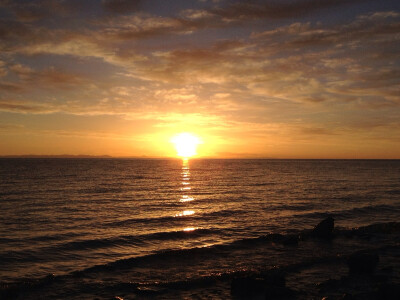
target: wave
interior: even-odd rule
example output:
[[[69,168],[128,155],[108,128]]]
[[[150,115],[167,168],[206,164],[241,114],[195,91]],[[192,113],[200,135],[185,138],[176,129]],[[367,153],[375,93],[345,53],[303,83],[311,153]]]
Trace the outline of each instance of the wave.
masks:
[[[207,247],[197,247],[185,249],[175,249],[163,250],[147,255],[141,256],[118,260],[110,263],[97,265],[78,272],[98,272],[102,271],[129,268],[142,262],[186,257],[191,257],[195,255],[198,257],[202,255],[206,257],[210,257],[210,255],[226,255],[219,252],[222,250],[235,250],[239,248],[247,247],[256,243],[267,243],[276,242],[285,244],[286,239],[295,236],[305,236],[311,231],[306,229],[297,232],[297,234],[279,234],[273,233],[260,236],[259,237],[239,239],[228,243],[215,244]],[[400,233],[400,222],[390,222],[386,223],[378,223],[353,229],[335,229],[336,236],[348,236],[350,231],[354,235],[364,236],[366,232],[370,234],[389,233]]]
[[[0,197],[11,196],[15,196],[30,195],[31,193],[31,191],[29,190],[10,190],[6,191],[1,191],[0,193]],[[11,200],[14,201],[16,200],[12,198]],[[3,199],[1,200],[7,200],[7,198]]]
[[[20,291],[28,292],[40,288],[47,288],[54,283],[60,283],[63,287],[70,280],[75,283],[77,278],[87,277],[92,278],[94,273],[111,272],[117,272],[136,267],[143,263],[153,262],[155,266],[160,262],[167,260],[175,261],[177,259],[208,258],[215,256],[224,257],[227,252],[222,250],[232,251],[234,247],[249,247],[249,242],[253,248],[253,242],[279,242],[285,235],[269,234],[257,238],[237,240],[231,243],[186,249],[174,249],[162,251],[147,255],[117,260],[109,263],[96,265],[79,271],[75,271],[62,275],[55,276],[51,275],[37,279],[33,278],[26,278],[18,282],[10,283],[0,283],[0,298],[11,298]],[[222,272],[210,273],[204,276],[196,275],[184,279],[160,280],[119,282],[111,281],[102,283],[102,288],[113,291],[128,290],[136,294],[151,296],[173,289],[183,289],[187,290],[215,285],[222,281],[228,282],[234,278],[244,276],[264,276],[270,272],[295,272],[322,264],[343,263],[351,253],[345,252],[339,255],[326,253],[320,256],[309,256],[300,258],[287,264],[281,264],[277,266],[261,265],[255,268],[248,268],[230,269]],[[349,232],[356,236],[364,237],[365,233],[372,234],[385,234],[400,233],[400,222],[390,222],[373,224],[355,229],[337,229],[335,234],[347,236]],[[380,251],[398,251],[399,243],[390,243],[377,245],[371,244],[367,250]],[[91,288],[98,290],[98,284]],[[85,290],[88,286],[83,285]]]
[[[41,241],[45,242],[48,241],[54,241],[61,240],[67,238],[77,237],[81,234],[77,232],[66,232],[68,233],[51,234],[35,236],[27,238],[0,238],[0,242],[4,241],[7,242],[26,242],[30,241],[34,242]]]
[[[96,265],[82,270],[72,272],[62,275],[51,275],[40,278],[25,278],[15,282],[0,282],[0,298],[16,298],[20,291],[27,293],[41,289],[50,289],[50,285],[57,283],[64,286],[72,282],[83,285],[79,288],[85,289],[89,287],[80,280],[76,281],[76,278],[93,278],[93,274],[107,272],[121,273],[120,271],[138,267],[143,263],[153,263],[156,267],[160,263],[168,260],[172,262],[182,259],[212,259],[223,258],[236,249],[253,249],[255,243],[262,243],[281,242],[289,235],[273,234],[269,234],[253,238],[246,238],[223,244],[214,245],[207,247],[197,247],[186,249],[174,249],[159,251],[146,255],[118,260],[108,263]],[[210,272],[207,276],[193,275],[182,280],[178,279],[167,280],[168,278],[161,280],[119,282],[113,281],[103,282],[101,288],[114,291],[128,290],[138,295],[151,296],[173,289],[192,289],[210,286],[222,281],[228,282],[236,277],[245,276],[263,276],[269,272],[294,272],[321,264],[328,264],[344,262],[349,254],[344,253],[339,255],[326,253],[325,255],[300,257],[298,260],[292,261],[287,264],[280,264],[274,267],[262,264],[255,268],[248,268],[231,269],[221,272]],[[364,238],[366,234],[400,234],[400,222],[389,222],[373,224],[355,229],[336,229],[334,235],[347,237],[350,233],[354,236]],[[391,243],[376,245],[372,243],[367,250],[387,251],[393,249],[396,253],[400,247],[398,243]],[[97,291],[100,287],[96,284],[89,288]],[[306,230],[298,231],[299,235],[303,234]],[[205,235],[208,230],[204,230]],[[181,234],[172,232],[171,234]]]
[[[313,203],[307,202],[309,203],[305,203],[287,204],[280,204],[276,206],[272,206],[267,209],[280,210],[300,211],[301,211],[313,209],[317,206],[315,203]]]
[[[346,218],[355,216],[359,217],[362,215],[373,213],[375,214],[377,211],[381,213],[384,212],[391,212],[393,213],[399,211],[400,213],[400,207],[391,205],[380,204],[378,205],[372,205],[359,207],[355,207],[347,209],[340,210],[322,211],[318,211],[308,212],[300,214],[294,214],[290,217],[315,218],[325,218],[329,216],[333,216],[341,218]]]
[[[251,183],[245,186],[270,186],[277,185],[277,183],[275,182],[265,182],[261,183]]]
[[[94,187],[92,188],[85,188],[78,190],[79,192],[87,194],[97,194],[114,193],[119,193],[124,191],[124,188],[120,187]]]
[[[282,204],[275,206],[271,206],[266,208],[267,211],[276,211],[287,210],[295,212],[289,216],[296,223],[298,218],[304,220],[311,219],[313,220],[327,217],[332,215],[339,219],[358,217],[365,215],[374,214],[379,211],[381,214],[382,212],[393,213],[400,212],[400,206],[387,205],[383,204],[349,208],[341,210],[321,211],[316,210],[316,205],[312,203],[301,203],[299,204]],[[237,215],[244,215],[248,213],[248,211],[241,209],[221,209],[223,210],[200,213],[196,213],[191,215],[173,216],[150,217],[146,218],[131,218],[122,220],[107,222],[105,222],[101,225],[106,228],[113,227],[126,227],[138,224],[145,224],[149,225],[166,224],[184,225],[189,221],[200,221],[205,222],[219,218],[231,217]],[[306,211],[303,213],[300,211]]]
[[[400,190],[388,190],[384,192],[391,195],[399,195],[400,194]]]
[[[375,213],[378,211],[381,213],[385,211],[396,211],[400,210],[400,207],[389,205],[382,204],[380,205],[373,205],[369,206],[357,207],[351,209],[338,211],[338,214],[346,216],[348,215],[352,215],[357,214],[355,215],[362,214],[366,214],[371,212]]]
[[[220,216],[222,217],[245,213],[245,210],[238,210],[226,209],[222,210],[204,213],[198,214],[175,216],[150,217],[146,218],[132,218],[123,220],[104,223],[104,227],[116,227],[127,226],[136,224],[141,223],[149,224],[156,223],[165,223],[180,222],[183,220],[193,220],[202,219],[206,220],[211,217],[216,217]]]
[[[18,261],[36,261],[51,258],[51,254],[57,255],[66,251],[86,251],[92,249],[97,249],[126,246],[141,246],[145,243],[151,242],[173,240],[194,239],[199,237],[220,234],[223,229],[196,229],[185,231],[180,231],[158,232],[140,235],[126,235],[108,238],[89,239],[64,243],[52,246],[44,247],[32,250],[28,249],[20,251],[10,251],[0,254],[0,260],[9,262]]]
[[[258,269],[244,269],[201,276],[195,276],[180,280],[172,280],[145,282],[137,281],[139,282],[102,282],[101,287],[97,285],[92,285],[81,282],[81,288],[87,293],[91,293],[98,294],[100,289],[106,292],[113,292],[120,293],[125,290],[129,294],[133,293],[140,296],[153,298],[171,290],[190,290],[198,288],[205,288],[223,282],[228,282],[236,277],[250,276],[254,277],[265,276],[288,270],[299,270],[307,266],[311,266],[323,263],[331,263],[341,261],[345,258],[336,256],[326,256],[304,261],[300,263],[293,264],[271,269],[266,267]],[[73,278],[79,278],[85,275],[84,272],[99,271],[95,269],[88,269],[85,271],[74,272],[66,275],[55,276],[51,274],[39,279],[28,278],[20,282],[12,283],[0,283],[0,298],[9,299],[16,298],[22,290],[25,295],[40,289],[49,289],[52,284],[60,284],[64,286],[68,284],[68,279]]]

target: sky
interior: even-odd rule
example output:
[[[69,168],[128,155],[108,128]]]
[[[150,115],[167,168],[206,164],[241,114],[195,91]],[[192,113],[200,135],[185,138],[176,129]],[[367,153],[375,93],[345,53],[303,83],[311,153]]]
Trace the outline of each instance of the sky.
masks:
[[[237,1],[229,0],[101,0],[84,1],[50,0],[23,1],[0,0],[0,155],[44,155],[79,154],[143,157],[172,157],[176,154],[170,138],[185,131],[196,135],[202,142],[197,149],[198,157],[227,158],[400,158],[400,0],[324,0]]]

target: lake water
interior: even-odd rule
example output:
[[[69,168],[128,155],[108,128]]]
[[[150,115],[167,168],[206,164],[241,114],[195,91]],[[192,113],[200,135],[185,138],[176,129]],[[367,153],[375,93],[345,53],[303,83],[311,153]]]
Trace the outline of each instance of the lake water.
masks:
[[[267,237],[274,232],[286,235],[310,228],[330,214],[334,217],[336,226],[344,230],[376,223],[399,222],[400,210],[400,160],[230,160],[194,159],[189,161],[175,160],[103,159],[0,159],[0,279],[3,289],[15,286],[27,297],[86,298],[106,296],[128,295],[167,297],[188,297],[192,294],[223,298],[226,293],[222,279],[234,273],[291,264],[315,256],[313,244],[305,244],[294,251],[272,242]],[[328,252],[343,251],[365,246],[365,242],[352,240],[331,246]],[[378,241],[383,245],[392,241],[393,237]],[[290,251],[282,256],[281,251]]]

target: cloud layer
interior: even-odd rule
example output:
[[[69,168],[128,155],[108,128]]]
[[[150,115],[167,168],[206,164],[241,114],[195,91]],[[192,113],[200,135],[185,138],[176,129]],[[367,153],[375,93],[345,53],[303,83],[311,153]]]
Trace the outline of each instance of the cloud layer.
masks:
[[[275,1],[188,1],[186,6],[171,5],[167,10],[161,1],[144,1],[104,0],[84,4],[80,1],[43,0],[34,2],[18,1],[0,1],[0,112],[27,115],[60,113],[80,116],[111,115],[138,123],[151,121],[151,128],[176,128],[184,125],[173,117],[192,116],[208,134],[238,142],[235,138],[225,136],[235,133],[237,137],[252,137],[259,143],[258,154],[270,151],[263,141],[275,137],[283,145],[313,139],[317,141],[330,140],[344,143],[352,139],[384,139],[388,144],[398,145],[400,117],[400,11],[395,1],[384,1],[378,5],[369,1],[315,0]]]

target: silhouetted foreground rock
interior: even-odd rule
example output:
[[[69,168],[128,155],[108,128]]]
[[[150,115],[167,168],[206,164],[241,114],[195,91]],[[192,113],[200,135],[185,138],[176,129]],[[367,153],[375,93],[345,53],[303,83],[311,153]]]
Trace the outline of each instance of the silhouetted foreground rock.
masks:
[[[311,235],[312,236],[320,238],[325,238],[327,239],[332,237],[332,233],[334,228],[334,220],[332,217],[328,217],[322,221],[312,230]]]
[[[380,286],[377,293],[377,298],[380,299],[384,300],[389,299],[400,299],[400,285],[391,283],[387,283]]]
[[[295,292],[292,290],[286,287],[285,277],[280,273],[273,272],[259,277],[252,276],[235,278],[231,281],[231,293],[234,298],[245,299],[257,298],[266,299],[295,299]]]
[[[285,245],[293,246],[298,245],[299,239],[299,235],[293,234],[294,235],[289,235],[285,236],[282,240],[282,244]]]
[[[377,253],[364,251],[357,251],[350,256],[347,262],[349,269],[350,273],[365,273],[369,274],[374,272],[378,263],[379,259],[379,257]]]
[[[341,300],[353,300],[354,298],[352,294],[346,293],[342,295]]]

